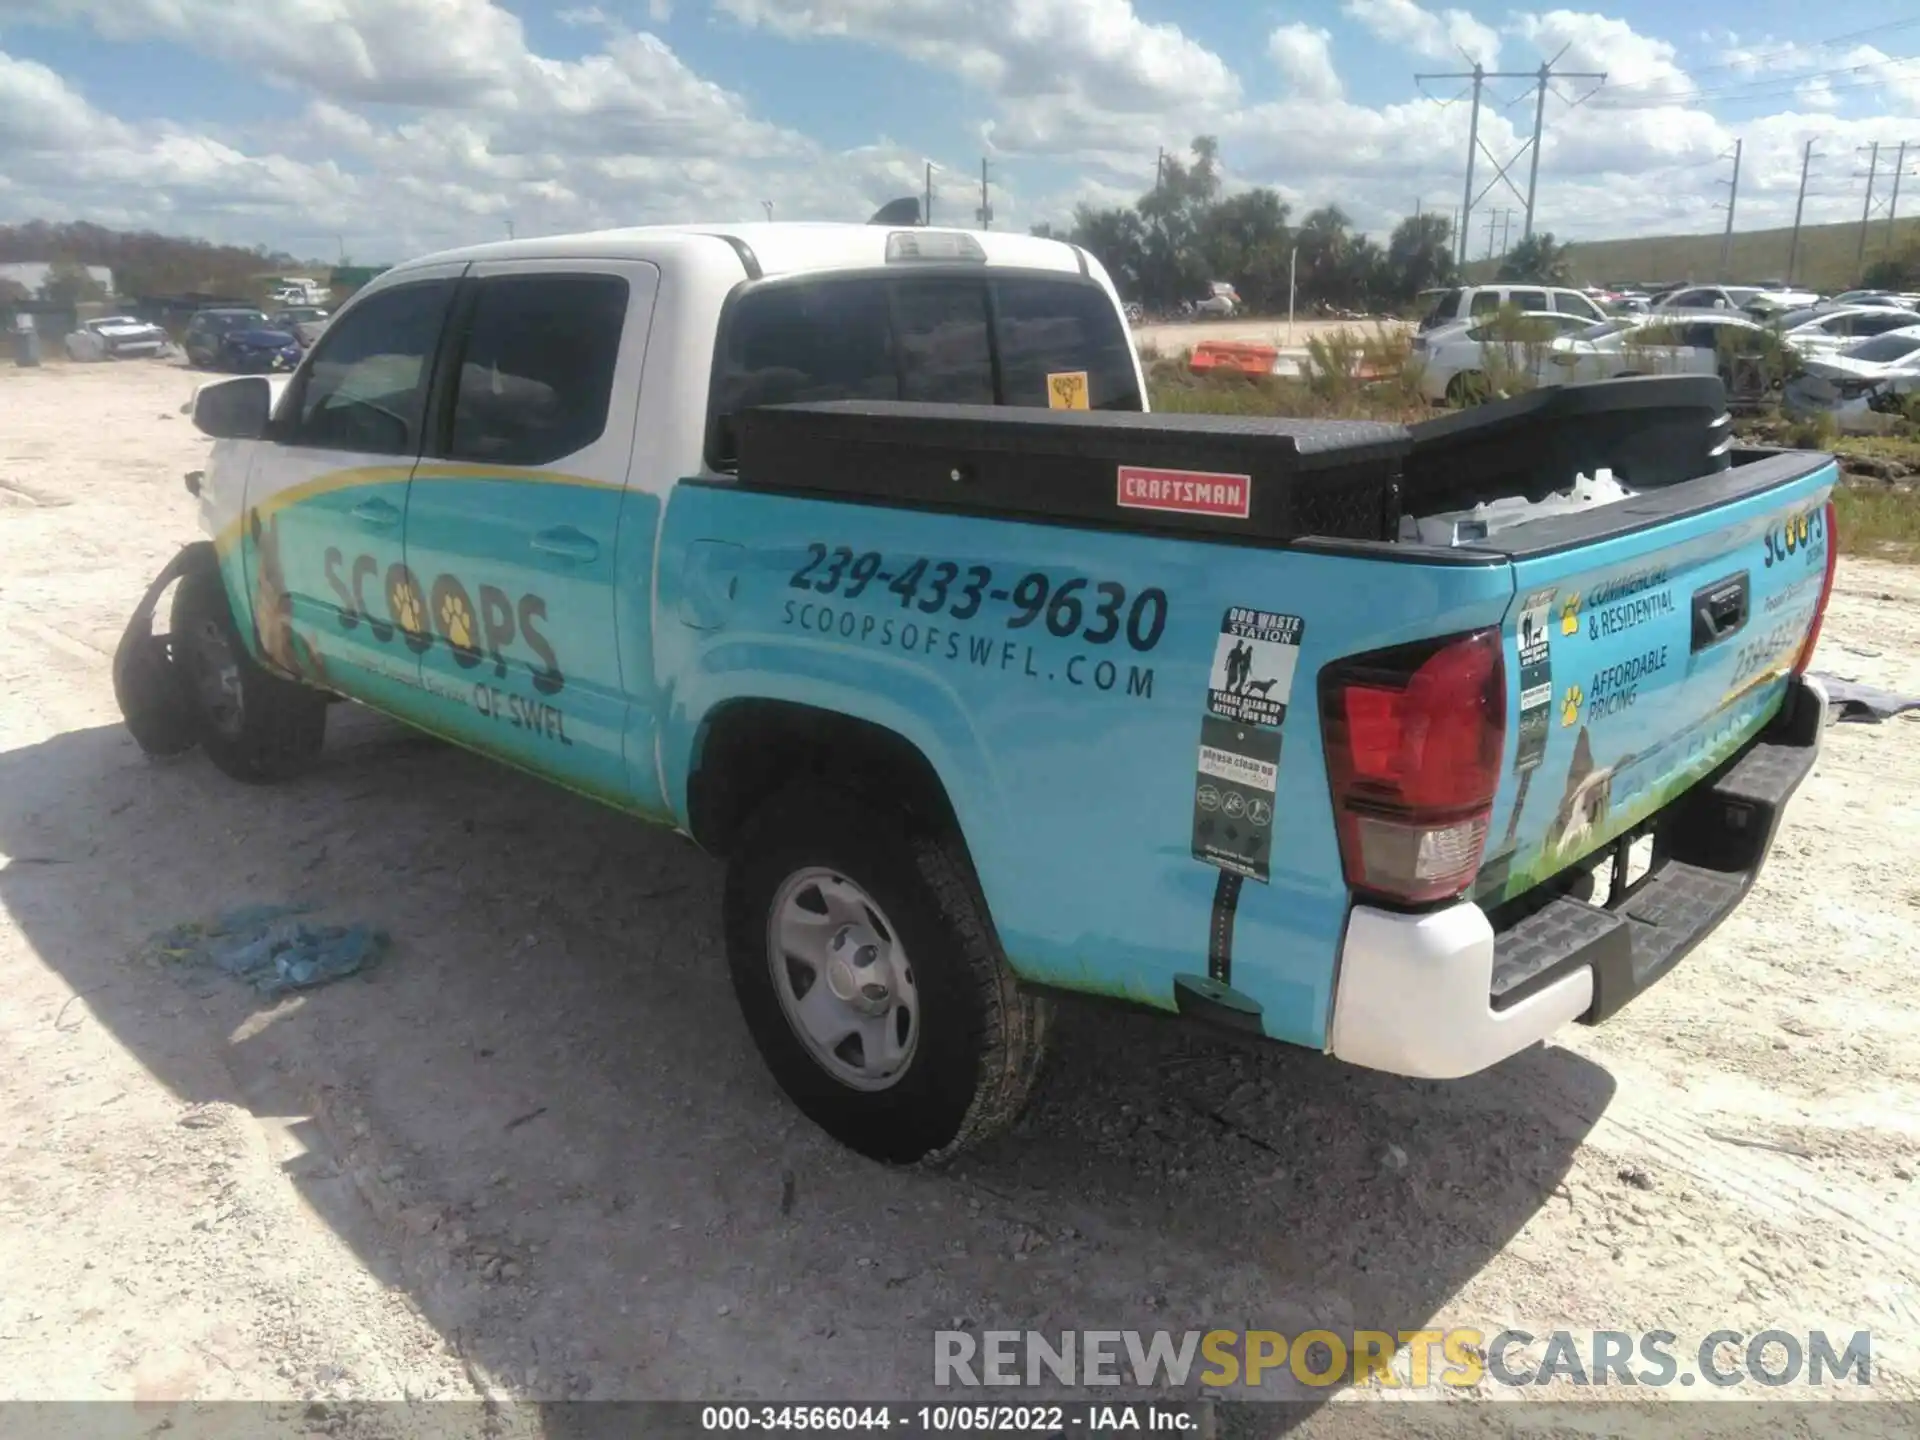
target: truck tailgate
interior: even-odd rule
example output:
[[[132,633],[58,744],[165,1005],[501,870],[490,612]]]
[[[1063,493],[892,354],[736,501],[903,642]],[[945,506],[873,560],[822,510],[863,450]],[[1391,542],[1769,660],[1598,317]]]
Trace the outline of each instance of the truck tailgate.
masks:
[[[1509,756],[1473,895],[1485,907],[1516,897],[1628,833],[1730,758],[1773,717],[1822,606],[1832,543],[1827,503],[1837,472],[1824,456],[1782,455],[1594,512],[1584,541],[1580,519],[1544,521],[1512,531],[1515,602],[1507,618]]]

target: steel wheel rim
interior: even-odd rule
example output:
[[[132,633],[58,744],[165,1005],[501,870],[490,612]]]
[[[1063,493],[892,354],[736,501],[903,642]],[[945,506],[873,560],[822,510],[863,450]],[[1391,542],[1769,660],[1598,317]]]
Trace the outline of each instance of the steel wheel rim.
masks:
[[[811,1058],[833,1078],[852,1089],[875,1093],[892,1087],[906,1074],[917,1051],[922,1018],[912,966],[897,928],[862,887],[838,872],[820,866],[795,871],[777,888],[768,914],[767,951],[772,983],[786,1021]]]
[[[215,620],[203,620],[193,633],[190,653],[194,692],[202,712],[218,733],[230,737],[238,735],[243,725],[243,690],[239,665],[231,646]]]

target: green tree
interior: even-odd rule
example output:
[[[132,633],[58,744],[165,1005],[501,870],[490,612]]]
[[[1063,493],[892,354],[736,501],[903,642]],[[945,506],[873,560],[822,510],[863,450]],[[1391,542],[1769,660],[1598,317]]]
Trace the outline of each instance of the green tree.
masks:
[[[1059,232],[1051,222],[1041,222],[1030,226],[1030,235],[1037,238],[1063,240],[1069,238],[1064,234]]]
[[[1351,297],[1353,237],[1350,218],[1335,204],[1311,212],[1303,219],[1297,236],[1299,285],[1303,294],[1327,303],[1346,303]]]
[[[1390,298],[1400,303],[1410,302],[1423,290],[1448,285],[1455,277],[1452,224],[1448,218],[1431,212],[1404,218],[1390,236],[1386,252],[1387,284]]]
[[[1219,196],[1221,185],[1218,164],[1218,143],[1215,137],[1201,136],[1192,141],[1190,161],[1172,155],[1162,159],[1157,186],[1134,207],[1145,225],[1145,253],[1142,275],[1142,298],[1150,303],[1169,306],[1197,297],[1211,278],[1207,273],[1205,258],[1198,249],[1201,222]]]
[[[1268,311],[1283,309],[1287,299],[1289,262],[1293,240],[1289,224],[1289,208],[1274,190],[1258,188],[1212,203],[1198,217],[1196,244],[1210,278],[1231,282],[1252,309]]]
[[[1570,246],[1555,241],[1551,232],[1541,232],[1523,239],[1513,247],[1503,259],[1496,278],[1502,281],[1562,285],[1571,284]]]
[[[1101,261],[1122,297],[1131,300],[1144,300],[1143,279],[1146,268],[1146,232],[1144,223],[1136,210],[1116,208],[1099,211],[1082,203],[1076,210],[1070,239]]]

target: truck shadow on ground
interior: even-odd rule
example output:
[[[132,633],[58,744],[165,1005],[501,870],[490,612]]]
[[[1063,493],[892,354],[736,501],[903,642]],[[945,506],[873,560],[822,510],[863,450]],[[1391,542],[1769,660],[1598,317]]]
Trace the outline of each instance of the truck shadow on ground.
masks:
[[[359,712],[341,711],[322,767],[286,787],[248,790],[196,757],[148,763],[117,726],[74,732],[0,757],[0,903],[93,1014],[187,1104],[223,1100],[264,1112],[266,1091],[293,1089],[314,1115],[304,1132],[359,1188],[289,1177],[386,1282],[405,1287],[481,1376],[528,1398],[931,1397],[938,1329],[1418,1329],[1553,1198],[1614,1087],[1606,1071],[1564,1050],[1535,1050],[1472,1080],[1439,1085],[1400,1081],[1277,1047],[1246,1048],[1144,1016],[1095,1007],[1067,1009],[1041,1096],[1012,1136],[939,1172],[888,1171],[834,1146],[794,1112],[764,1073],[733,1007],[718,935],[720,867],[684,842]],[[375,922],[393,934],[394,951],[376,971],[274,1006],[222,976],[131,960],[151,932],[242,903],[311,900],[322,918]],[[226,1095],[194,1094],[178,1055],[219,1050],[235,1083]]]

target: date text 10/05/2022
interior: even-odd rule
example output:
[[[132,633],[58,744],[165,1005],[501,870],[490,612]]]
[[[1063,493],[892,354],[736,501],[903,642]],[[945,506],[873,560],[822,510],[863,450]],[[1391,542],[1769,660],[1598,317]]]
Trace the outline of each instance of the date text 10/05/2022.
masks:
[[[1155,674],[1151,667],[1084,653],[1050,658],[1030,644],[953,627],[984,616],[1001,618],[1005,632],[1018,632],[1041,623],[1047,636],[1104,647],[1119,641],[1141,656],[1157,647],[1168,621],[1168,598],[1157,586],[1130,594],[1120,582],[1079,577],[1058,580],[1042,571],[1031,571],[1010,582],[987,565],[915,558],[890,571],[881,553],[814,543],[788,586],[821,599],[787,599],[781,622],[790,627],[974,666],[1151,699]]]

